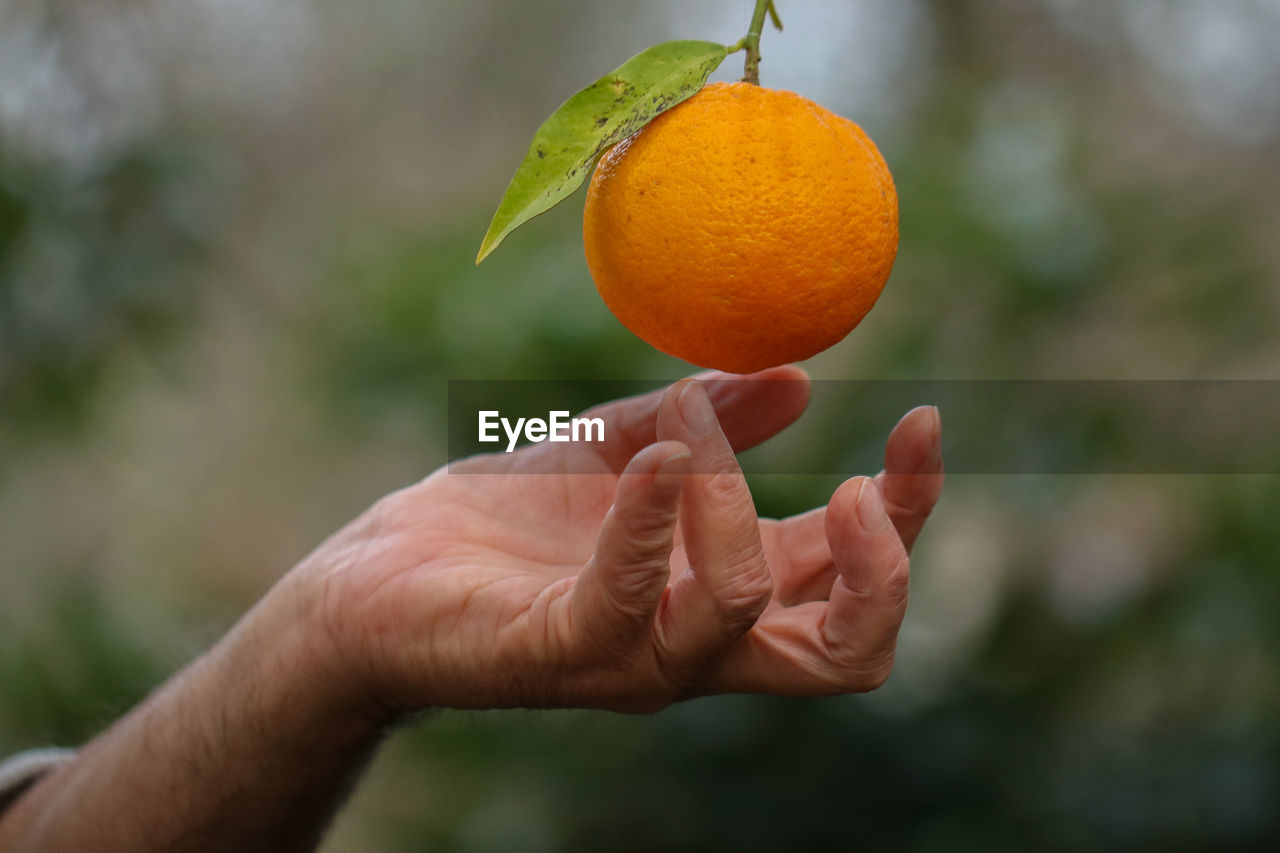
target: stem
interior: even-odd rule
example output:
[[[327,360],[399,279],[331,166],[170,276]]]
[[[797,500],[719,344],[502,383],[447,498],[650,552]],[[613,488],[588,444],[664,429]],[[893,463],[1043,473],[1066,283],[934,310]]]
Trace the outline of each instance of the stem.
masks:
[[[773,0],[757,0],[748,33],[742,41],[746,51],[743,82],[759,85],[759,70],[760,58],[759,43],[765,19],[773,4]]]

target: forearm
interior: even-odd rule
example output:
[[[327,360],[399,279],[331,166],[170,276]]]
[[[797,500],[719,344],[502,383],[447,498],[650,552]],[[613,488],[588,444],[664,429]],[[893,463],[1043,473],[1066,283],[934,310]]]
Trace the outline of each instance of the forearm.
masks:
[[[182,671],[139,707],[80,751],[76,758],[38,783],[0,821],[0,851],[70,850],[123,851],[168,850],[309,850],[315,846],[327,823],[379,741],[383,721],[345,699],[317,657],[303,620],[288,611],[271,613],[273,601],[259,606],[213,649]]]

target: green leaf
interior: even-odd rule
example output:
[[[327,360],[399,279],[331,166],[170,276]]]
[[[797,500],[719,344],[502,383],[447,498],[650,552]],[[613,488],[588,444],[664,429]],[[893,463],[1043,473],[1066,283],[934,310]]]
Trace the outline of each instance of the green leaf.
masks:
[[[646,50],[570,98],[542,124],[501,201],[483,241],[476,260],[477,265],[516,228],[567,198],[586,180],[599,156],[613,145],[639,130],[656,116],[696,93],[728,54],[729,48],[713,42],[683,40],[662,43]]]
[[[775,29],[780,32],[784,29],[783,25],[774,3],[770,0],[767,9],[771,22]]]

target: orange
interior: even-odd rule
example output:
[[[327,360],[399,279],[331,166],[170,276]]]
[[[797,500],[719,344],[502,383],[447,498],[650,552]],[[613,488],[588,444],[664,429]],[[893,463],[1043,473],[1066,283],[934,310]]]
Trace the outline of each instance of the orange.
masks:
[[[590,273],[605,303],[626,327],[656,348],[700,366],[743,373],[810,357],[843,339],[871,309],[890,275],[898,245],[897,195],[887,166],[874,144],[857,125],[796,94],[746,83],[710,84],[609,150],[600,160],[590,183],[584,214],[584,245]]]

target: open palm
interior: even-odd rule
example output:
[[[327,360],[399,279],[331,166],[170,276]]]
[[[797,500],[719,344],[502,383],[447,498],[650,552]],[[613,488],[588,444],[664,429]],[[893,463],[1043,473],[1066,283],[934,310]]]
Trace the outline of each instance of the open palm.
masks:
[[[342,654],[354,656],[387,703],[404,710],[423,707],[580,706],[647,712],[688,696],[720,692],[819,694],[872,689],[887,676],[906,603],[909,549],[939,494],[942,480],[937,411],[921,407],[905,416],[888,440],[885,472],[843,483],[827,506],[781,521],[758,519],[734,452],[757,444],[796,420],[808,402],[808,379],[797,368],[778,368],[748,377],[704,376],[660,392],[610,403],[588,413],[605,420],[604,444],[541,444],[515,453],[480,456],[453,463],[420,483],[389,496],[315,552],[299,569],[323,577],[325,620]]]

